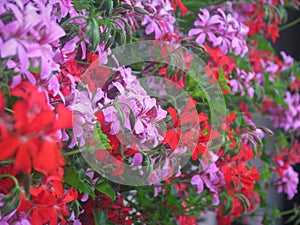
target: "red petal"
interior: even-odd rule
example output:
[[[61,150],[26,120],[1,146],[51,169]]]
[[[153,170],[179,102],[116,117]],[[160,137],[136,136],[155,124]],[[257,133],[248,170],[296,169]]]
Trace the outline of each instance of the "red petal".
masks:
[[[64,129],[72,127],[72,112],[65,107],[64,106],[63,104],[59,104],[56,109],[56,110],[58,114],[58,118],[56,124],[56,129]]]
[[[64,165],[64,160],[60,150],[56,144],[51,142],[45,141],[38,154],[34,159],[34,168],[38,171],[47,175],[48,174],[55,174],[59,168],[60,166]]]
[[[4,160],[12,158],[15,153],[15,151],[20,143],[19,139],[15,137],[11,137],[7,135],[9,134],[3,132],[2,135],[3,140],[1,141],[0,142],[0,160]]]
[[[66,196],[65,196],[63,201],[67,203],[72,201],[76,199],[77,199],[78,195],[78,192],[73,188],[72,188],[67,192]]]
[[[6,103],[5,105],[5,100],[2,92],[0,90],[0,116],[4,111],[4,110]]]
[[[43,224],[43,221],[39,213],[38,209],[33,209],[31,221],[32,225],[39,225]]]
[[[28,148],[26,144],[22,144],[24,145],[20,145],[17,152],[14,164],[14,167],[18,173],[19,172],[28,173],[28,175],[31,171],[31,162],[30,153]]]
[[[177,148],[179,140],[179,136],[175,131],[171,130],[167,131],[163,140],[162,143],[169,144],[169,145],[173,151],[174,150]]]
[[[177,113],[175,109],[171,107],[170,106],[167,110],[170,115],[172,118],[174,122],[174,126],[177,126],[175,124],[179,123],[178,122],[178,118]]]

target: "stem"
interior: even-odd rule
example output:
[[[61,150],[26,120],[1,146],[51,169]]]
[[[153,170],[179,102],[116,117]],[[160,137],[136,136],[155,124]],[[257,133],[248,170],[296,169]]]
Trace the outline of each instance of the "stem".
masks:
[[[246,22],[246,24],[253,20],[258,14],[259,14],[260,10],[257,10]]]
[[[11,113],[14,113],[13,110],[10,109],[6,107],[5,106],[5,110]]]
[[[84,18],[82,19],[88,19],[88,17],[84,16],[76,16],[71,18],[70,18],[61,23],[60,26],[63,27],[71,22],[72,20]]]
[[[95,112],[95,114],[96,114],[100,112],[106,108],[113,106],[115,105],[112,104],[108,104],[104,106],[100,109]]]
[[[279,28],[279,31],[282,31],[291,27],[295,25],[300,22],[300,16],[299,18],[283,26]]]
[[[0,161],[0,164],[6,165],[7,164],[13,164],[14,162],[14,160],[12,159],[10,160],[6,160]]]
[[[63,154],[64,156],[68,156],[80,153],[84,151],[83,149],[77,149],[79,150],[70,151]]]
[[[281,212],[282,217],[283,215],[287,215],[293,213],[294,213],[295,209],[294,208],[283,212]]]
[[[17,188],[21,188],[19,186],[18,180],[13,176],[9,174],[1,174],[0,177],[0,179],[7,178],[8,178],[12,179],[14,183]]]

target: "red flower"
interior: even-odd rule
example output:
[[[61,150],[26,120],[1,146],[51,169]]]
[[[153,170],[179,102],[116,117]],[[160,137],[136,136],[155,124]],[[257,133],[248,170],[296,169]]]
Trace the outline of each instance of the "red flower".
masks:
[[[279,33],[278,24],[279,26],[280,22],[279,18],[276,17],[275,22],[271,22],[266,28],[266,38],[272,37],[271,38],[273,43],[275,43],[276,39],[280,36]]]
[[[171,0],[172,8],[173,8],[173,12],[177,11],[176,10],[176,6],[178,6],[181,12],[181,15],[184,16],[188,11],[188,10],[184,5],[181,0]]]
[[[252,4],[253,11],[248,13],[248,16],[251,17],[255,14],[255,17],[245,23],[249,28],[249,29],[248,35],[252,36],[262,31],[266,32],[265,33],[266,38],[272,37],[271,38],[274,43],[279,36],[279,31],[278,26],[280,22],[279,18],[275,15],[274,11],[270,5],[265,6],[269,8],[270,14],[269,23],[267,24],[265,20],[265,12],[262,1],[260,1],[260,5],[259,6],[255,3]],[[277,4],[272,4],[275,5]]]
[[[0,160],[15,159],[14,166],[17,172],[30,173],[32,167],[45,174],[51,174],[56,173],[59,167],[64,165],[64,160],[60,148],[61,143],[57,134],[58,130],[70,127],[72,123],[71,118],[72,120],[71,112],[62,105],[58,105],[55,113],[47,103],[44,93],[40,92],[36,86],[32,86],[29,82],[23,82],[18,86],[11,90],[11,95],[22,98],[22,101],[19,101],[14,104],[13,109],[15,120],[15,124],[1,124],[0,129],[2,139],[0,141]]]
[[[66,223],[65,217],[69,216],[68,215],[68,210],[67,203],[77,199],[77,191],[72,188],[65,193],[61,179],[62,179],[62,168],[57,175],[45,177],[40,186],[36,187],[31,187],[30,192],[31,197],[29,201],[23,194],[21,202],[19,209],[18,207],[18,212],[26,211],[31,217],[31,221],[32,225],[38,225],[48,223],[51,225],[56,225],[60,219],[62,224]]]
[[[87,224],[94,225],[95,223],[93,216],[92,210],[97,211],[102,210],[107,214],[109,221],[117,225],[131,225],[132,221],[129,216],[129,212],[132,211],[130,207],[124,205],[124,200],[123,196],[119,195],[118,194],[116,200],[112,202],[110,198],[106,195],[96,191],[96,196],[97,196],[95,200],[92,200],[90,197],[88,201],[82,205],[85,213],[80,215],[79,217],[80,221],[84,224]],[[141,214],[140,218],[144,217]]]
[[[210,127],[208,123],[208,118],[203,112],[199,114],[196,109],[196,104],[194,100],[189,97],[188,103],[185,105],[180,114],[179,118],[175,109],[170,107],[167,110],[171,117],[173,121],[173,125],[169,127],[170,129],[166,132],[162,143],[169,145],[172,150],[174,150],[181,146],[189,147],[192,151],[192,159],[197,160],[199,154],[203,154],[207,147],[206,145],[210,138]]]
[[[198,224],[196,220],[196,217],[192,217],[185,215],[181,215],[176,218],[176,219],[179,225],[196,225]]]

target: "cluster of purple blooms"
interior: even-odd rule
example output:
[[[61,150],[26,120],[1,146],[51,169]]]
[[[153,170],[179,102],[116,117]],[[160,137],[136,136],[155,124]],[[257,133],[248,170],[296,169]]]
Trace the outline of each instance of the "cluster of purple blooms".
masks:
[[[200,168],[199,168],[201,172],[199,174],[195,175],[191,178],[191,184],[196,185],[197,187],[197,192],[198,194],[202,193],[204,189],[204,185],[209,189],[212,194],[213,197],[212,202],[213,205],[218,205],[220,201],[218,195],[219,191],[224,184],[225,184],[224,179],[224,175],[220,169],[216,164],[217,159],[218,161],[218,156],[212,152],[210,150],[208,153],[210,156],[210,163],[206,163],[204,159],[199,159],[200,164]]]
[[[120,67],[115,71],[119,73],[117,81],[112,83],[109,88],[108,91],[116,89],[118,94],[113,101],[117,102],[125,117],[124,124],[125,129],[132,132],[131,133],[139,139],[133,142],[128,140],[127,147],[136,148],[140,149],[140,147],[150,149],[155,148],[163,139],[163,135],[158,128],[158,122],[162,121],[168,113],[158,105],[156,99],[149,96],[136,77],[130,72],[132,72],[131,68]],[[103,112],[107,122],[111,123],[111,134],[126,133],[122,128],[119,112],[115,107],[110,107],[103,110]],[[135,123],[133,128],[131,127],[130,116],[132,112],[135,119]],[[135,142],[140,144],[140,146],[133,146]]]
[[[278,127],[282,128],[286,131],[291,130],[294,132],[300,130],[300,94],[298,93],[294,93],[294,94],[288,91],[287,91],[285,95],[284,102],[288,105],[288,109],[283,106],[278,104],[275,104],[271,107],[269,109],[270,114],[274,124],[274,127]]]
[[[110,127],[111,129],[110,134],[115,135],[126,135],[126,137],[132,136],[132,138],[139,139],[134,141],[129,138],[129,141],[124,143],[127,147],[134,148],[155,148],[163,139],[163,135],[158,126],[158,122],[162,121],[166,116],[167,112],[157,105],[156,99],[149,96],[145,90],[141,85],[135,76],[131,74],[131,68],[120,67],[115,69],[115,72],[118,73],[116,81],[110,84],[107,91],[104,93],[100,87],[95,93],[91,93],[88,89],[81,91],[76,90],[74,102],[72,106],[74,127],[73,132],[73,139],[71,146],[77,145],[82,146],[85,144],[85,140],[93,135],[94,127],[97,119],[95,113],[103,108],[103,106],[111,104],[112,105],[102,110],[106,122],[111,124]],[[120,118],[120,111],[115,108],[113,104],[117,104],[120,108],[124,117],[124,122]],[[109,98],[108,96],[110,92],[118,93],[113,98]],[[133,115],[135,122],[133,129],[130,119]],[[138,142],[141,146],[133,146]],[[122,127],[122,122],[124,123],[124,130]],[[124,141],[124,137],[119,139]]]
[[[192,28],[189,32],[189,37],[196,36],[195,42],[201,45],[208,41],[213,47],[217,47],[221,49],[223,53],[232,52],[236,55],[244,56],[248,51],[248,49],[245,38],[248,32],[248,27],[243,24],[239,22],[230,14],[226,14],[222,9],[218,8],[217,10],[210,11],[207,9],[200,9],[200,13],[198,15],[198,19],[194,23],[196,28]]]
[[[300,127],[300,101],[300,97],[299,93],[294,93],[286,90],[284,101],[287,104],[287,108],[279,104],[274,103],[268,110],[269,113],[273,122],[274,127],[282,128],[286,131],[291,130],[294,132],[299,131]],[[276,73],[285,71],[291,73],[289,70],[293,64],[294,61],[292,57],[288,55],[284,52],[280,52],[283,60],[283,64],[280,69],[279,66],[271,61],[267,62],[267,63],[262,61],[261,63],[266,72],[269,74],[269,80],[273,82],[275,81]],[[294,82],[296,78],[293,76],[291,76],[291,81]],[[261,83],[264,84],[264,78],[262,78]],[[255,75],[260,75],[263,77],[260,73]]]
[[[251,85],[255,77],[255,75],[253,72],[249,72],[241,69],[239,68],[237,68],[235,69],[237,74],[236,78],[230,80],[229,83],[231,87],[231,92],[232,94],[236,94],[239,90],[241,96],[244,96],[245,94],[245,90],[246,90],[249,97],[252,98],[254,95],[255,91],[253,87]]]
[[[9,2],[3,1],[0,7],[0,14],[3,15],[6,13],[12,13],[15,19],[5,24],[0,19],[0,27],[1,31],[0,40],[0,46],[1,58],[7,59],[6,66],[11,69],[16,73],[13,80],[12,86],[18,85],[21,81],[23,77],[27,78],[32,84],[36,84],[36,78],[33,73],[34,69],[40,68],[39,72],[40,76],[39,79],[44,80],[49,79],[54,71],[58,72],[60,68],[58,63],[54,61],[55,51],[59,46],[59,39],[65,35],[64,31],[55,21],[51,19],[51,13],[53,9],[51,4],[44,4],[40,1],[31,2],[18,4],[18,1]]]
[[[123,0],[124,3],[137,7],[147,10],[147,11],[151,13],[148,15],[144,15],[142,19],[141,25],[145,27],[145,34],[150,35],[154,34],[154,38],[156,39],[160,39],[161,38],[166,34],[174,33],[174,24],[176,20],[172,15],[173,8],[169,0]]]
[[[283,192],[287,194],[289,200],[290,200],[296,195],[298,191],[299,175],[293,168],[291,165],[287,165],[289,166],[287,168],[283,170],[283,178],[279,179],[275,182],[275,186],[277,186],[277,191],[278,193],[282,193]],[[279,164],[283,164],[280,160]]]

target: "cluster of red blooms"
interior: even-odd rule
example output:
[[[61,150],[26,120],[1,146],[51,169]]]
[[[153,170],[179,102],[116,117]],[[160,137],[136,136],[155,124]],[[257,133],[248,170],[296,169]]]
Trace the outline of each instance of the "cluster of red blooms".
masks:
[[[63,225],[68,214],[68,209],[66,204],[77,198],[77,192],[72,188],[66,191],[63,186],[63,171],[62,167],[65,163],[60,147],[62,146],[59,135],[62,129],[71,128],[72,120],[72,116],[70,111],[61,104],[58,104],[54,111],[47,103],[46,95],[36,86],[34,86],[28,82],[23,82],[10,91],[11,95],[22,100],[16,102],[13,106],[13,115],[6,112],[5,103],[5,99],[0,92],[0,112],[1,116],[0,127],[0,148],[6,150],[0,155],[0,160],[13,160],[14,164],[11,166],[1,167],[1,174],[10,174],[14,176],[22,173],[30,179],[24,183],[25,189],[32,182],[30,176],[32,169],[43,174],[40,182],[30,186],[27,194],[21,193],[20,205],[16,212],[26,212],[30,218],[33,225],[46,224],[44,223],[57,224],[59,220]],[[8,177],[2,181],[0,185],[1,192],[7,195],[14,184]]]
[[[54,112],[47,103],[45,94],[39,91],[38,87],[34,86],[27,82],[23,82],[15,88],[11,90],[11,95],[22,99],[22,101],[17,101],[13,106],[14,117],[13,117],[5,112],[5,108],[4,99],[1,93],[0,99],[1,105],[1,114],[3,119],[0,125],[2,139],[0,143],[0,149],[5,149],[7,150],[0,155],[0,160],[7,160],[14,159],[14,167],[16,172],[29,173],[31,172],[32,168],[46,175],[56,174],[59,168],[64,165],[64,159],[60,149],[61,143],[58,133],[61,129],[65,129],[71,127],[72,123],[72,116],[70,111],[61,104],[58,104]]]
[[[194,100],[189,97],[189,100],[179,115],[178,116],[175,109],[171,107],[167,110],[171,117],[172,117],[173,123],[172,127],[166,132],[164,139],[162,143],[169,145],[172,150],[177,149],[180,145],[181,147],[185,146],[189,148],[194,150],[192,153],[192,159],[197,160],[199,154],[203,154],[207,148],[207,144],[209,140],[211,132],[210,131],[210,127],[208,123],[208,117],[203,113],[198,114],[196,108],[196,104]],[[185,131],[184,126],[188,124],[192,126],[192,128]],[[194,138],[198,139],[196,146],[191,146],[191,143],[195,143]]]
[[[224,215],[226,204],[231,204],[228,202],[224,202],[220,207],[218,211],[218,218],[219,224],[231,224],[234,218],[238,218],[242,216],[240,215],[245,212],[251,212],[259,205],[260,201],[259,195],[254,191],[255,182],[259,180],[259,174],[255,166],[250,167],[249,169],[248,164],[249,160],[253,159],[254,155],[253,151],[252,146],[242,141],[239,147],[234,139],[234,135],[239,131],[237,130],[232,131],[230,126],[232,122],[236,119],[235,113],[231,112],[227,119],[227,125],[226,132],[230,142],[230,148],[238,148],[238,154],[231,157],[230,154],[225,154],[223,150],[219,151],[218,156],[222,159],[218,161],[218,165],[221,169],[224,175],[225,184],[225,188],[233,203],[233,207],[229,215]],[[242,198],[240,194],[244,195]]]
[[[91,198],[85,203],[81,206],[83,206],[84,214],[81,214],[79,218],[82,223],[84,224],[88,224],[95,225],[95,220],[93,215],[93,211],[96,212],[103,210],[107,215],[110,222],[111,222],[118,225],[131,225],[132,221],[129,217],[129,213],[132,209],[128,206],[124,206],[124,200],[123,196],[119,195],[117,197],[115,201],[113,201],[107,196],[97,191],[95,192],[96,196],[93,200]]]
[[[275,14],[274,10],[272,8],[268,9],[270,10],[270,16],[269,20],[270,20],[269,24],[266,23],[265,16],[266,13],[264,7],[263,9],[264,4],[261,0],[259,4],[253,4],[253,11],[249,12],[250,17],[254,15],[254,18],[245,24],[249,27],[249,36],[254,35],[263,30],[265,33],[266,38],[272,37],[271,38],[273,43],[274,43],[279,36],[279,33],[278,26],[280,22],[279,18]]]

